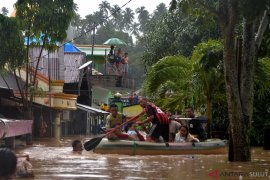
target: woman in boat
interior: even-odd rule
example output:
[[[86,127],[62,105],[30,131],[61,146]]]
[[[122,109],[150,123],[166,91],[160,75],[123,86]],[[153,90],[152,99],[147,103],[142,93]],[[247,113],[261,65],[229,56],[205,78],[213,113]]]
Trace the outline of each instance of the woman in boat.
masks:
[[[136,123],[134,122],[129,123],[126,127],[127,130],[126,131],[128,135],[132,138],[134,139],[132,140],[139,141],[145,141],[145,139],[143,135],[136,129]]]
[[[188,142],[199,142],[199,139],[196,138],[189,133],[189,130],[187,126],[186,125],[182,125],[179,129],[179,131],[176,135],[175,138],[175,142],[179,143]]]
[[[127,134],[136,141],[140,140],[139,139],[137,134],[135,130],[135,125],[137,125],[133,122],[132,122],[128,124],[127,127],[128,129]]]

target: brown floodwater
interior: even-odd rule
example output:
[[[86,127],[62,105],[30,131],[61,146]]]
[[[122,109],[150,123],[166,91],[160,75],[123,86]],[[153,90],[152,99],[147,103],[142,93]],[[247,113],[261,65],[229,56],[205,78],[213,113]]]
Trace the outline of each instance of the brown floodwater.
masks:
[[[102,155],[91,152],[83,151],[82,154],[77,154],[72,152],[71,141],[75,139],[88,140],[83,137],[71,137],[69,138],[65,138],[58,142],[51,139],[35,141],[33,145],[26,148],[17,150],[17,154],[29,154],[35,176],[36,177],[29,179],[42,179],[46,180],[53,179],[59,180],[66,179],[121,179],[125,180],[134,179],[173,179],[177,180],[179,179],[190,180],[188,179],[210,180],[215,178],[209,176],[209,172],[218,171],[219,179],[266,179],[270,180],[270,151],[265,151],[261,148],[252,148],[252,161],[243,163],[227,161],[227,154],[223,155],[194,155],[160,156],[137,156],[115,155]]]

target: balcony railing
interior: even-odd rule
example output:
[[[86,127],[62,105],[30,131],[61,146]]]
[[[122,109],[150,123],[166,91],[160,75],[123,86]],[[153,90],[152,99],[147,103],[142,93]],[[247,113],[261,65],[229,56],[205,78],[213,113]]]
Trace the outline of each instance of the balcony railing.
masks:
[[[89,76],[92,84],[94,86],[106,87],[109,88],[109,87],[124,88],[134,90],[135,86],[135,84],[134,79],[129,78],[121,76],[113,75],[93,75]]]

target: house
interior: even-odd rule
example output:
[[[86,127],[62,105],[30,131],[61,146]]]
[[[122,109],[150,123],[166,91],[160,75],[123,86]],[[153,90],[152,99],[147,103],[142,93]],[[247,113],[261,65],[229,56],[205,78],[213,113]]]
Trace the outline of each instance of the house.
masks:
[[[127,94],[133,91],[134,91],[135,85],[134,79],[122,75],[111,73],[108,69],[110,68],[106,58],[110,50],[110,46],[106,45],[82,45],[76,44],[76,47],[81,51],[85,53],[87,58],[92,61],[93,61],[92,68],[93,68],[102,73],[102,75],[100,74],[94,74],[92,73],[89,77],[91,85],[92,93],[92,104],[91,102],[92,107],[98,108],[100,105],[104,103],[109,104],[109,98],[112,98],[114,94],[118,92],[122,94]]]

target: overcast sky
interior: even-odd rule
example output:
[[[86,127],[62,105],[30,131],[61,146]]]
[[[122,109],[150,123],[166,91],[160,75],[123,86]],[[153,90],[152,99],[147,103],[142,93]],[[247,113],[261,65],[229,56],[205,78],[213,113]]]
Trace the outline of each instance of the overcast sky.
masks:
[[[148,10],[151,14],[158,4],[163,3],[168,7],[171,0],[133,0],[124,8],[129,7],[134,10],[139,7],[144,6],[145,6],[147,10]],[[74,0],[74,2],[78,4],[79,9],[78,11],[81,16],[81,17],[85,17],[85,15],[90,14],[95,11],[98,10],[98,4],[99,4],[104,0]],[[15,0],[0,0],[0,8],[5,7],[7,7],[9,11],[9,14],[12,13],[13,9],[13,4],[17,1]],[[107,0],[107,2],[108,2],[112,5],[116,4],[121,7],[123,5],[129,1],[130,0]]]

